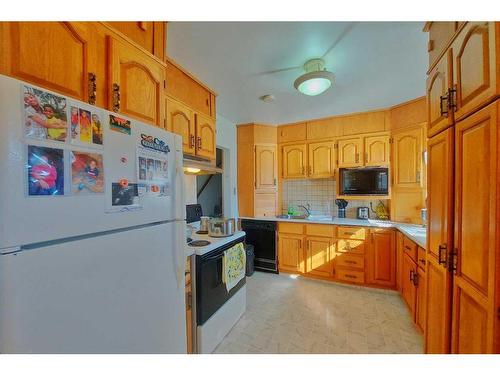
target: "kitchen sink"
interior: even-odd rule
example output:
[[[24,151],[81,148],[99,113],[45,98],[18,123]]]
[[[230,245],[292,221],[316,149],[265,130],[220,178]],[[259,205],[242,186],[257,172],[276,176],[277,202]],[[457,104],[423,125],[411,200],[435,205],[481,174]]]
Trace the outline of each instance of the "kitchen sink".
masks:
[[[308,219],[309,215],[305,214],[301,215],[292,215],[284,214],[282,215],[277,215],[276,218],[285,219]]]

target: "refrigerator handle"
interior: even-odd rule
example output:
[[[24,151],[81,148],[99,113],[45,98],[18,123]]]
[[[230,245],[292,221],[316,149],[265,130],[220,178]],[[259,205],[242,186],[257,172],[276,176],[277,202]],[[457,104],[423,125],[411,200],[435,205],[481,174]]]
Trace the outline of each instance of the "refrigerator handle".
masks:
[[[183,158],[182,138],[177,135],[174,136],[175,148],[175,197],[174,201],[175,209],[175,220],[186,220],[185,196],[184,181]]]

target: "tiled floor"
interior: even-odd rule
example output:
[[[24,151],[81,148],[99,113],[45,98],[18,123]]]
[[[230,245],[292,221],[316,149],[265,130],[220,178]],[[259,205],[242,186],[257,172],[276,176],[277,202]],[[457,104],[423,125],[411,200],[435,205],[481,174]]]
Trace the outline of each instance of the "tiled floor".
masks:
[[[252,277],[247,278],[247,311],[213,353],[366,353],[423,353],[423,340],[411,321],[408,311],[402,299],[397,293],[306,279],[285,274],[279,275],[255,272]]]

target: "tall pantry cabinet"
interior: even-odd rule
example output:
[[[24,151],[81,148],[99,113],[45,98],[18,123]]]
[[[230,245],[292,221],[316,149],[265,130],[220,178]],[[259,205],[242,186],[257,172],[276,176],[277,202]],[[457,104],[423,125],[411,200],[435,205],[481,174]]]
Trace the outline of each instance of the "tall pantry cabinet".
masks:
[[[427,85],[428,133],[428,191],[427,318],[425,330],[425,352],[431,353],[500,353],[500,219],[500,200],[497,187],[500,181],[500,153],[498,148],[499,136],[500,81],[497,76],[500,70],[500,24],[495,22],[469,22],[456,27],[456,31],[449,41],[437,43],[445,47],[430,67]],[[433,25],[438,23],[427,25],[431,41],[439,36],[433,32]]]

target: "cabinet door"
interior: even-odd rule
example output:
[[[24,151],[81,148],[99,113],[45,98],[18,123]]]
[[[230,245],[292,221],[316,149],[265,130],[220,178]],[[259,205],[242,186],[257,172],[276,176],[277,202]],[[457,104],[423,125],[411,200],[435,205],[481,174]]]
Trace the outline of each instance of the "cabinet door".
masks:
[[[196,155],[205,158],[213,160],[216,155],[216,141],[215,120],[212,118],[198,113],[196,116]]]
[[[283,178],[306,178],[306,164],[307,160],[306,149],[307,148],[305,144],[301,144],[299,145],[293,145],[283,146]]]
[[[276,190],[277,186],[277,163],[276,146],[260,145],[255,145],[255,190]]]
[[[340,168],[345,167],[352,167],[361,166],[364,164],[360,155],[362,151],[363,142],[361,137],[355,137],[357,138],[341,139],[338,142],[338,163]]]
[[[279,270],[297,273],[303,273],[305,268],[303,242],[303,236],[299,235],[287,234],[279,233],[278,248],[278,254]]]
[[[166,99],[166,116],[167,130],[182,136],[183,142],[183,152],[186,154],[195,154],[195,120],[193,111],[188,107],[168,97]]]
[[[398,231],[396,234],[396,283],[397,289],[401,294],[402,292],[402,278],[403,272],[402,265],[404,252],[403,245],[403,239],[404,235],[400,232]]]
[[[306,237],[307,244],[306,255],[306,273],[324,277],[333,277],[333,263],[335,255],[335,247],[333,239],[326,237]]]
[[[393,151],[394,155],[393,168],[393,186],[395,189],[402,188],[421,188],[422,184],[422,172],[423,132],[421,128],[414,128],[393,135]]]
[[[335,172],[335,146],[334,142],[322,142],[318,143],[310,143],[308,146],[309,153],[308,151],[308,174],[310,178],[326,178],[334,176]]]
[[[367,258],[368,262],[368,283],[394,287],[396,283],[396,262],[395,239],[395,232],[391,230],[372,230],[370,234],[370,245],[368,248],[368,254]]]
[[[451,324],[451,275],[446,266],[447,255],[453,247],[453,156],[453,129],[449,128],[429,139],[427,147],[428,151],[427,180],[427,204],[428,226],[427,234],[428,240],[426,263],[427,287],[427,319],[425,333],[425,353],[444,354],[450,352]]]
[[[415,318],[416,302],[416,288],[413,281],[415,273],[417,268],[415,263],[406,253],[403,255],[402,266],[402,296],[409,308],[413,319]]]
[[[152,58],[133,46],[117,40],[108,36],[108,41],[110,64],[110,109],[145,122],[153,124],[157,126],[164,126],[163,121],[163,114],[164,98],[162,94],[162,87],[164,83],[164,69],[162,65]],[[119,89],[119,99],[115,94],[117,89]]]
[[[88,101],[89,72],[95,73],[95,68],[90,62],[97,62],[94,58],[94,50],[91,45],[91,37],[90,26],[84,22],[4,22],[0,27],[2,42],[0,65],[2,60],[6,62],[1,72],[8,75],[83,101]],[[97,77],[97,84],[105,83],[105,77]]]
[[[432,22],[429,28],[429,42],[428,46],[429,62],[429,67],[431,67],[456,32],[458,26],[458,22],[450,21],[441,21],[437,22]]]
[[[453,81],[456,92],[456,98],[455,121],[458,121],[479,108],[494,97],[500,94],[500,84],[497,83],[497,77],[498,67],[496,59],[498,50],[500,50],[500,44],[496,37],[500,32],[495,30],[500,28],[495,22],[470,22],[465,27],[452,45],[453,55]]]
[[[390,138],[387,134],[382,136],[370,136],[364,138],[364,166],[385,166],[389,165],[390,161],[390,155],[389,157],[390,149],[390,145],[389,140]]]
[[[453,124],[453,112],[448,109],[448,103],[446,99],[449,90],[452,84],[452,68],[451,64],[452,58],[452,51],[450,50],[444,54],[428,75],[426,86],[427,110],[428,119],[427,123],[428,135],[429,137],[434,135]]]
[[[498,198],[497,194],[498,176],[497,162],[498,158],[497,141],[498,101],[455,124],[455,171],[454,250],[457,254],[453,282],[452,353],[494,353],[494,336],[498,323],[497,313],[495,305],[495,264],[498,251],[498,242],[496,235],[498,229],[497,206]]]
[[[417,293],[416,300],[416,306],[415,321],[418,327],[423,331],[425,331],[426,323],[426,308],[427,300],[426,296],[427,292],[426,275],[425,271],[421,268],[417,266],[417,282],[416,295]]]
[[[165,22],[139,21],[121,21],[119,22],[108,22],[112,27],[119,31],[146,50],[152,54],[163,60],[165,53],[165,41],[166,37],[165,32]]]

